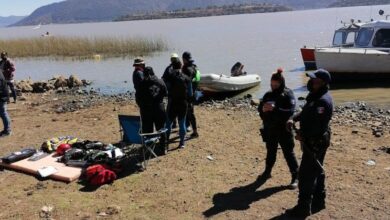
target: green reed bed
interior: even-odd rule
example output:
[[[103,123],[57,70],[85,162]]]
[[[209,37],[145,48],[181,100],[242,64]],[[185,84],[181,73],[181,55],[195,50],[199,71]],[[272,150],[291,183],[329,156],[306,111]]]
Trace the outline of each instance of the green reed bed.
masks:
[[[109,38],[111,37],[97,38],[69,37],[38,37],[36,38],[25,38],[0,40],[0,50],[5,51],[12,57],[48,57],[52,56],[57,57],[80,57],[84,58],[100,56],[106,57],[125,56],[130,56],[147,55],[156,52],[167,50],[167,45],[165,41],[161,39],[133,38]]]

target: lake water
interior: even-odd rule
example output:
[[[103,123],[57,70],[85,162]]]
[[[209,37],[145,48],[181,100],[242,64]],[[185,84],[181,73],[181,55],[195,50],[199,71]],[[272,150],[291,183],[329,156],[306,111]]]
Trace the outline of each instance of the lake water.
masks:
[[[341,8],[288,12],[198,18],[140,21],[95,23],[60,25],[46,25],[36,30],[31,27],[0,28],[0,38],[15,38],[39,36],[47,31],[56,36],[83,36],[92,37],[107,36],[122,37],[126,36],[147,37],[157,37],[165,39],[170,47],[169,51],[158,53],[146,58],[147,64],[153,67],[160,76],[169,62],[169,57],[172,52],[182,53],[187,50],[192,52],[194,58],[202,73],[218,73],[229,74],[231,66],[237,61],[244,63],[247,72],[261,75],[263,80],[262,85],[258,88],[248,91],[258,97],[269,89],[269,80],[271,73],[279,67],[283,67],[286,71],[285,75],[287,79],[288,86],[296,91],[301,95],[304,91],[305,80],[303,64],[299,50],[303,45],[312,46],[322,46],[330,44],[335,29],[341,27],[341,20],[348,21],[352,18],[356,20],[368,21],[371,17],[375,19],[380,19],[378,12],[380,8],[390,12],[390,5],[384,6]],[[131,77],[132,69],[132,57],[125,58],[111,58],[98,61],[94,60],[58,60],[41,58],[37,59],[15,59],[17,68],[16,79],[23,79],[30,77],[35,80],[43,80],[59,74],[67,75],[74,74],[94,82],[94,86],[104,92],[124,92],[132,89]],[[333,91],[338,101],[364,100],[375,103],[386,104],[390,102],[390,96],[382,93],[390,94],[390,89],[368,89],[357,88]]]

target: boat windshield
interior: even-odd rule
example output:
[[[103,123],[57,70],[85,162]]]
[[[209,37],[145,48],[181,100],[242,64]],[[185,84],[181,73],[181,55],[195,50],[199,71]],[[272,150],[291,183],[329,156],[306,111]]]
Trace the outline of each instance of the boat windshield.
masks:
[[[356,32],[354,31],[336,31],[334,35],[333,42],[333,46],[353,46],[356,36]]]
[[[375,47],[390,48],[390,29],[381,29],[376,32],[375,37],[373,41],[373,46]]]
[[[369,46],[369,44],[372,38],[373,32],[374,34],[374,29],[372,28],[361,28],[359,31],[357,38],[355,42],[356,45],[361,47],[365,47]]]

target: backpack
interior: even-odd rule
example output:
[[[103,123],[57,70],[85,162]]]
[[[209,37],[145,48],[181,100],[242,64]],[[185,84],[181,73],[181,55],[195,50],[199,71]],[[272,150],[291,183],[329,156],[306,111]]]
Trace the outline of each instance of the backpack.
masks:
[[[107,166],[99,164],[95,165],[94,165],[87,168],[85,172],[85,176],[88,183],[95,186],[99,186],[112,183],[114,181],[118,178],[117,177],[115,173],[107,168]]]

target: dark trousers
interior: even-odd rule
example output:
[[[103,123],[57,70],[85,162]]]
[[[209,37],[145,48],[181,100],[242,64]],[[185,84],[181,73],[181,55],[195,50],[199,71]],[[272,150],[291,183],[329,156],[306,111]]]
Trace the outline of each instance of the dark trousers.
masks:
[[[298,163],[294,152],[294,148],[295,144],[294,143],[293,134],[285,130],[285,128],[282,128],[276,131],[267,131],[268,135],[266,145],[267,150],[266,165],[266,172],[271,173],[273,167],[276,161],[278,145],[280,144],[285,158],[291,174],[296,175],[298,171]]]
[[[303,152],[302,159],[299,171],[299,197],[298,204],[306,206],[311,204],[312,201],[319,202],[324,202],[326,197],[325,180],[325,172],[321,168],[316,161],[317,160],[322,164],[323,164],[327,150],[330,145],[330,133],[326,133],[323,137],[316,140],[308,140],[302,141],[302,148]]]
[[[179,127],[180,145],[184,145],[186,132],[186,128],[185,124],[187,111],[188,105],[187,101],[176,101],[172,100],[169,104],[168,109],[168,121],[166,127],[168,130],[167,135],[169,140],[169,137],[171,133],[172,128],[172,124],[174,120],[178,119]]]
[[[151,106],[140,106],[140,110],[142,126],[142,133],[152,133],[156,130],[157,132],[165,127],[166,120],[166,116],[165,107],[163,103],[161,103]],[[160,142],[162,146],[166,146],[166,135],[162,135]]]
[[[14,84],[12,81],[7,81],[7,84],[11,91],[12,96],[14,100],[15,102],[17,98],[17,96]]]
[[[197,131],[197,123],[194,110],[194,104],[190,102],[188,105],[187,115],[186,120],[186,125],[187,127],[191,126],[193,130],[193,131]]]

